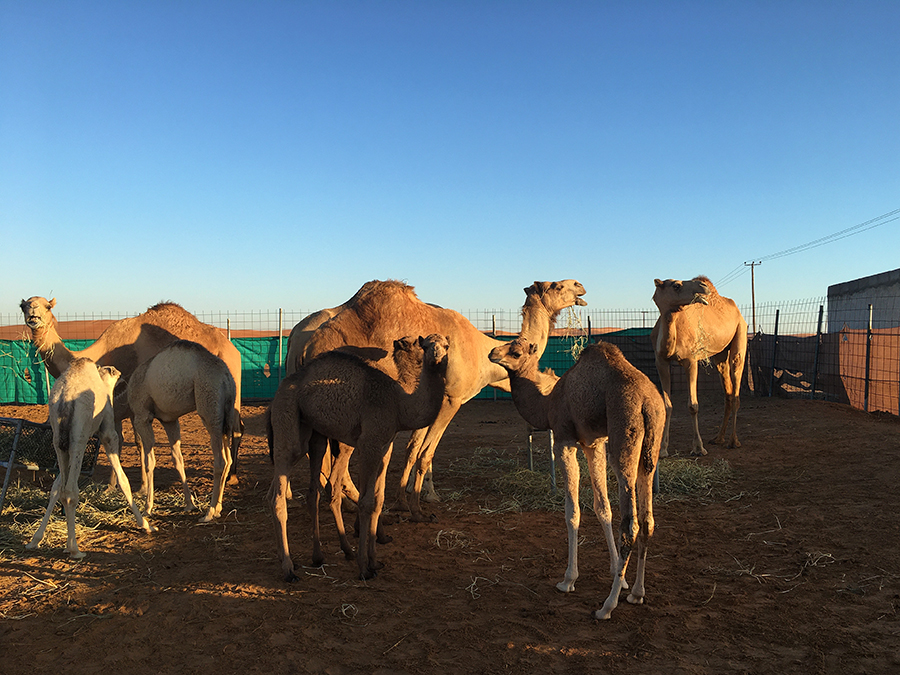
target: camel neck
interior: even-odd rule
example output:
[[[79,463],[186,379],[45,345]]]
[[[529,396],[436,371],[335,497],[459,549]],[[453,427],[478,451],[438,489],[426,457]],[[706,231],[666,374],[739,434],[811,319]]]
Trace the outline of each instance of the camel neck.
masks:
[[[445,381],[447,364],[445,359],[441,364],[428,363],[427,358],[422,367],[416,388],[406,398],[408,404],[405,409],[403,426],[408,429],[419,429],[431,425],[437,416],[443,403],[446,385]]]
[[[549,429],[549,395],[545,395],[541,389],[536,360],[534,365],[516,372],[509,372],[512,398],[518,412],[535,429]]]
[[[538,345],[538,353],[543,353],[546,347],[551,329],[555,323],[556,315],[549,312],[541,302],[533,297],[528,297],[523,308],[523,321],[520,336]]]
[[[58,378],[74,358],[72,352],[66,348],[58,334],[51,323],[47,323],[39,329],[32,329],[32,341],[43,359],[48,371],[54,378]]]

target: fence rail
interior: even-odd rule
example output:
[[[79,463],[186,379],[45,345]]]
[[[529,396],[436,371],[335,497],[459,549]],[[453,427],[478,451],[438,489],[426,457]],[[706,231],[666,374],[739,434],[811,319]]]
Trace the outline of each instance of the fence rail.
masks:
[[[843,402],[865,410],[884,410],[900,415],[900,310],[900,301],[882,298],[873,299],[869,317],[877,317],[864,326],[858,301],[853,309],[828,310],[825,298],[766,303],[740,308],[750,325],[747,375],[744,386],[748,393],[765,396],[805,396]],[[228,333],[242,355],[242,392],[244,399],[269,399],[280,381],[289,330],[311,312],[274,310],[196,312],[195,317]],[[560,317],[541,364],[563,374],[574,362],[573,349],[577,342],[602,339],[618,345],[630,361],[658,384],[650,332],[659,314],[655,309],[614,310],[578,308],[566,311]],[[46,403],[49,379],[27,336],[20,313],[0,315],[0,403]],[[72,351],[84,349],[113,321],[136,314],[59,314],[61,338]],[[477,329],[502,339],[518,333],[521,325],[521,310],[491,309],[462,311]],[[715,369],[700,369],[699,390],[720,390]],[[672,367],[674,395],[687,389],[681,368]],[[508,398],[508,394],[486,388],[480,398]]]

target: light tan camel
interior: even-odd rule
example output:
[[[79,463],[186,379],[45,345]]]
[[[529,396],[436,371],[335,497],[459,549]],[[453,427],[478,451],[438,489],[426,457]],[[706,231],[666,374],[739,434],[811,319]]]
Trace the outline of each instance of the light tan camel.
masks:
[[[209,434],[213,463],[213,487],[208,510],[200,522],[210,522],[221,515],[225,479],[230,462],[229,443],[240,423],[234,406],[236,390],[233,378],[225,363],[200,344],[183,339],[172,343],[136,369],[128,383],[126,396],[135,431],[143,444],[143,459],[147,477],[146,504],[145,515],[151,515],[154,504],[155,439],[152,420],[159,419],[170,442],[174,464],[183,484],[186,511],[197,508],[186,479],[182,454],[179,418],[196,410]]]
[[[393,377],[397,375],[388,357],[393,341],[401,336],[437,333],[450,336],[454,347],[449,361],[446,398],[435,423],[413,432],[407,445],[406,462],[401,478],[398,500],[399,508],[408,508],[413,521],[426,521],[420,505],[420,497],[425,476],[430,470],[434,453],[444,432],[461,405],[475,396],[488,384],[509,391],[509,383],[505,370],[487,360],[491,349],[503,343],[479,331],[460,313],[422,302],[412,287],[397,281],[389,280],[379,282],[316,331],[307,345],[307,355],[314,356],[345,345],[360,347],[360,353]],[[522,310],[523,320],[521,334],[538,345],[539,353],[544,351],[552,327],[559,312],[574,305],[587,305],[581,297],[586,291],[580,282],[570,279],[556,282],[535,282],[525,290],[526,300]],[[407,503],[407,484],[414,466],[416,470],[411,495]]]
[[[295,462],[307,452],[314,433],[318,434],[319,446],[315,451],[320,457],[323,452],[321,441],[333,439],[354,447],[359,459],[360,500],[358,505],[360,538],[357,554],[360,579],[371,579],[380,567],[376,557],[376,535],[384,500],[384,484],[393,438],[398,431],[419,428],[431,424],[439,412],[445,393],[448,362],[454,353],[447,338],[438,334],[420,339],[424,352],[421,375],[416,390],[408,394],[397,381],[352,354],[336,351],[324,354],[281,383],[269,408],[268,421],[268,436],[274,471],[268,498],[272,506],[279,554],[284,579],[289,582],[296,578],[288,547],[286,497],[289,473]],[[313,477],[310,482],[318,489],[317,480]]]
[[[175,303],[159,303],[138,316],[116,321],[106,328],[96,341],[83,350],[73,353],[65,346],[56,330],[56,320],[51,311],[56,305],[55,298],[49,301],[42,297],[35,296],[21,302],[25,323],[31,330],[32,339],[50,374],[57,378],[75,357],[86,357],[101,365],[112,365],[120,371],[123,382],[127,383],[135,369],[175,340],[186,339],[199,343],[225,362],[234,379],[236,387],[235,412],[240,416],[241,368],[241,354],[218,328],[201,322],[193,315]],[[231,478],[236,480],[236,464],[241,434],[240,429],[232,441],[232,457]],[[142,489],[146,489],[146,476],[142,474]],[[117,419],[117,428],[121,436],[121,419]]]
[[[520,337],[491,351],[490,359],[508,369],[516,408],[526,421],[536,428],[550,428],[554,436],[554,451],[560,456],[565,478],[568,543],[568,564],[564,580],[556,585],[562,592],[571,592],[578,577],[577,553],[580,518],[579,492],[580,472],[575,449],[580,444],[587,460],[594,496],[594,510],[602,524],[609,550],[613,580],[612,588],[602,607],[593,614],[596,619],[608,619],[618,603],[620,590],[628,588],[625,573],[633,548],[638,559],[635,583],[627,599],[631,604],[642,604],[645,594],[644,578],[647,547],[654,530],[652,503],[652,486],[664,424],[665,410],[658,391],[647,377],[628,362],[616,346],[603,342],[586,346],[574,366],[561,377],[548,396],[541,392],[546,383],[539,373],[537,347]],[[607,492],[606,458],[617,476],[620,510],[618,541],[613,533],[611,510]]]
[[[75,518],[79,495],[78,482],[86,446],[90,436],[97,432],[113,470],[118,476],[118,482],[139,527],[148,532],[155,531],[143,517],[133,500],[129,482],[122,469],[119,457],[119,438],[115,428],[111,395],[119,377],[118,369],[110,366],[99,366],[87,358],[76,358],[54,384],[49,397],[49,417],[59,468],[59,473],[52,486],[48,505],[41,523],[26,548],[35,550],[42,540],[51,514],[59,498],[62,499],[67,521],[67,549],[70,558],[81,559],[86,555],[78,549]]]
[[[688,281],[656,279],[653,300],[661,312],[651,334],[666,412],[666,420],[660,456],[668,456],[669,434],[672,408],[670,362],[675,358],[686,371],[689,388],[689,407],[694,431],[692,455],[707,455],[699,429],[698,415],[699,407],[697,392],[698,362],[711,361],[717,368],[725,393],[724,418],[714,444],[724,444],[729,421],[733,428],[727,447],[737,448],[741,445],[737,436],[737,415],[740,404],[740,389],[747,348],[747,324],[733,300],[720,296],[708,277],[700,276]]]

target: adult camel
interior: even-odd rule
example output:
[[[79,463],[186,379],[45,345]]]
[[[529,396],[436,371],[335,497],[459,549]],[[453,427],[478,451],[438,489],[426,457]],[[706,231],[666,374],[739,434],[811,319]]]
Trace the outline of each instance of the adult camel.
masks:
[[[716,365],[725,393],[724,418],[714,444],[726,443],[726,433],[730,422],[733,429],[727,447],[737,448],[741,445],[737,436],[737,413],[740,406],[740,386],[746,358],[747,340],[747,325],[733,300],[719,295],[711,281],[703,275],[687,281],[668,279],[664,281],[656,278],[653,299],[661,313],[651,333],[666,412],[666,419],[660,455],[667,456],[672,406],[670,363],[673,359],[678,361],[687,373],[689,389],[689,407],[694,431],[692,455],[706,455],[699,429],[698,416],[699,408],[697,390],[698,362],[708,361]]]

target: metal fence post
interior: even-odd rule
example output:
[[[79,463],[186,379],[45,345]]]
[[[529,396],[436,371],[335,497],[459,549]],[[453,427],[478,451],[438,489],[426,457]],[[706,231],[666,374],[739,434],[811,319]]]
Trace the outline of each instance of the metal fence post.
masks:
[[[278,372],[279,376],[278,381],[281,382],[283,378],[283,365],[284,361],[283,350],[283,308],[279,308],[278,337],[278,353],[279,359]]]
[[[773,394],[775,383],[775,375],[778,340],[778,327],[780,310],[776,309],[775,317],[774,340],[770,382],[769,393],[770,398]]]
[[[868,317],[866,341],[865,364],[864,397],[864,411],[869,413],[870,374],[870,365],[871,345],[873,337],[872,331],[873,317],[873,304],[868,304]]]
[[[817,325],[816,340],[813,375],[810,397],[814,399],[817,386],[818,367],[821,341],[822,337],[822,327],[824,306],[820,304],[819,309]]]

